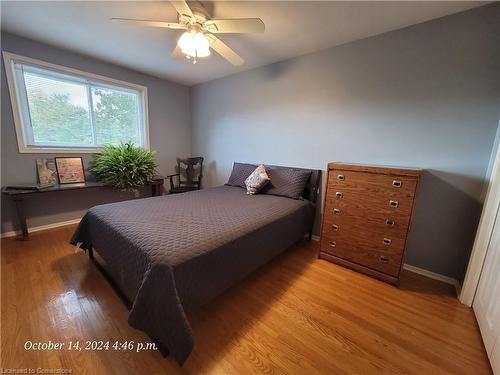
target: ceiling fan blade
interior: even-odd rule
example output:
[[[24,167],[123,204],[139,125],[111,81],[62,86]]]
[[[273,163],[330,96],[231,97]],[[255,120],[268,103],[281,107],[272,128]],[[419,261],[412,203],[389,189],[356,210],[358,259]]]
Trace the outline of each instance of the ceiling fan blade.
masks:
[[[243,65],[244,61],[239,55],[228,46],[215,36],[210,34],[205,34],[210,43],[210,47],[213,49],[232,64],[236,66]]]
[[[134,19],[116,18],[112,18],[111,20],[116,23],[135,24],[135,25],[152,27],[156,27],[174,29],[186,29],[186,26],[178,23],[170,22],[159,21],[147,20]]]
[[[194,15],[186,1],[182,0],[170,0],[173,6],[180,15],[189,17],[194,18]]]
[[[173,51],[172,50],[171,57],[174,59],[180,59],[186,56],[182,53],[182,52],[180,47],[177,44],[176,46]]]
[[[265,29],[265,25],[260,18],[243,18],[239,19],[212,19],[205,22],[203,26],[206,30],[212,33],[264,33]]]

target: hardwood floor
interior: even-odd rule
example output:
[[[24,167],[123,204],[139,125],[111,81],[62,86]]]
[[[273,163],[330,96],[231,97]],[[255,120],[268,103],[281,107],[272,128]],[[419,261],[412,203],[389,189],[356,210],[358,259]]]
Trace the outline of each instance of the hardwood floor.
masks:
[[[1,270],[1,298],[2,368],[69,368],[76,374],[374,374],[492,374],[472,310],[460,304],[449,286],[408,272],[403,275],[400,289],[317,258],[317,243],[297,245],[209,304],[188,315],[195,337],[195,349],[183,367],[179,368],[171,357],[165,359],[156,351],[133,352],[129,351],[26,351],[23,346],[26,341],[59,342],[97,340],[148,342],[147,336],[127,325],[127,309],[111,287],[83,253],[76,253],[68,243],[74,225],[32,234],[29,241],[2,239]]]

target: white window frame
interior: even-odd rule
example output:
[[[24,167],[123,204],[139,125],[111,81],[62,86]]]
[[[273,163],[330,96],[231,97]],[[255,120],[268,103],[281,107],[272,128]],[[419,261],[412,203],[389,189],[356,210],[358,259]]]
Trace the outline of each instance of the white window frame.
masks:
[[[102,147],[54,146],[42,146],[30,145],[26,136],[26,132],[31,129],[30,124],[23,123],[25,117],[20,112],[27,109],[20,105],[23,101],[20,95],[25,92],[25,88],[19,88],[15,77],[14,64],[19,63],[54,71],[56,73],[69,75],[89,81],[99,86],[104,87],[121,88],[140,92],[141,96],[139,114],[144,125],[143,134],[144,143],[142,147],[150,149],[148,107],[148,98],[147,87],[86,72],[76,69],[54,64],[20,55],[4,51],[3,56],[13,115],[19,152],[24,153],[95,153],[100,151]]]

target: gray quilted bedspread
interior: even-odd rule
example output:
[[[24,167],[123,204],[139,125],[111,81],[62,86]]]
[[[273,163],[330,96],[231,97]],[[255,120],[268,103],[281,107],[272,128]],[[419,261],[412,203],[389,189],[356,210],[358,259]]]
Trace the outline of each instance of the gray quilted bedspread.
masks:
[[[239,187],[222,186],[183,194],[141,199],[97,206],[90,209],[82,219],[71,240],[72,244],[82,243],[84,249],[94,248],[104,260],[114,280],[132,303],[128,320],[130,325],[143,331],[166,347],[181,365],[186,360],[193,348],[193,335],[185,312],[207,302],[303,237],[308,230],[313,219],[313,205],[308,201],[268,195],[246,195],[245,190]]]

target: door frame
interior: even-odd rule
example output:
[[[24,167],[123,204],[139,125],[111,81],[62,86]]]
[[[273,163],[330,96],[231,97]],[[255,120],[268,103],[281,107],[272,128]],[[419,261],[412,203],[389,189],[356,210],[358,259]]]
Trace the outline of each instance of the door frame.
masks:
[[[495,140],[494,148],[495,152],[494,163],[491,172],[491,176],[487,182],[488,186],[479,224],[471,254],[467,270],[462,288],[459,298],[460,302],[470,307],[472,306],[479,282],[484,262],[497,216],[500,200],[500,150]]]

